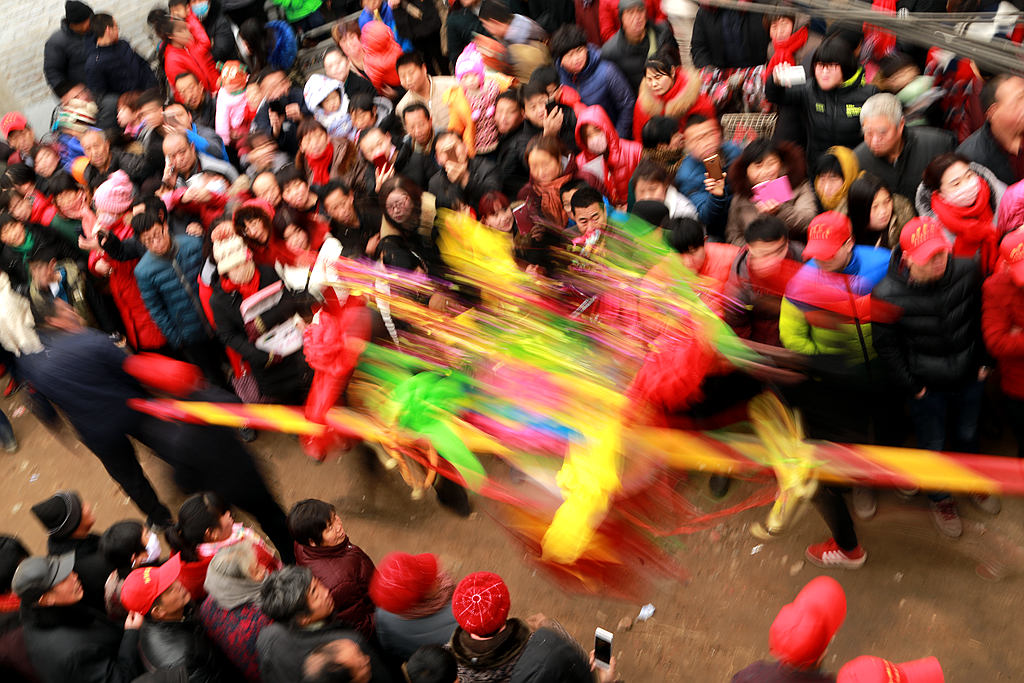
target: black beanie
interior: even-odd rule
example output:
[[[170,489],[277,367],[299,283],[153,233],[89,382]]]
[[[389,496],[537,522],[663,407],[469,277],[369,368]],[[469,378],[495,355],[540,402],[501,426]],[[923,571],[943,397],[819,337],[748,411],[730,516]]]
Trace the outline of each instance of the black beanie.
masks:
[[[68,0],[65,4],[65,18],[69,24],[79,24],[91,18],[94,14],[93,10],[86,4],[77,0]]]
[[[630,213],[647,222],[656,227],[660,226],[663,221],[669,217],[669,209],[663,202],[652,200],[640,200],[635,202],[633,207]]]
[[[31,509],[33,513],[46,528],[49,536],[55,540],[63,540],[69,537],[79,527],[82,517],[82,504],[79,495],[72,491],[59,491],[50,498],[35,505]]]

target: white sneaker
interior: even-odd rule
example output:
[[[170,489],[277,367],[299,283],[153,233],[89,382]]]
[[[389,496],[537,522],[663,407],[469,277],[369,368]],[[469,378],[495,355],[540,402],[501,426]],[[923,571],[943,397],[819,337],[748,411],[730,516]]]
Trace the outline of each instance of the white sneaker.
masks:
[[[950,497],[940,501],[930,501],[930,507],[931,515],[937,529],[944,535],[953,538],[959,538],[963,532],[963,526],[958,511],[957,503]]]
[[[1001,510],[1001,500],[997,495],[983,494],[971,494],[969,498],[976,507],[987,514],[994,515],[998,514]]]
[[[855,515],[862,520],[868,520],[874,517],[877,511],[877,497],[876,492],[872,489],[860,487],[855,487],[852,491],[852,504]]]

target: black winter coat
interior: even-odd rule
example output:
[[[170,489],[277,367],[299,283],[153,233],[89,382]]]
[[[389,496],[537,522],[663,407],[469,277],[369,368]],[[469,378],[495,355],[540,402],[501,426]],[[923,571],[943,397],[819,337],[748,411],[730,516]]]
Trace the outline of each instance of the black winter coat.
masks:
[[[830,147],[837,145],[855,149],[863,140],[860,119],[861,107],[868,98],[878,92],[876,87],[866,83],[863,68],[858,68],[856,73],[835,89],[824,91],[819,88],[812,74],[804,85],[785,88],[777,84],[772,77],[766,81],[765,92],[768,100],[777,104],[792,105],[800,111],[807,136],[805,145],[806,157],[811,167]]]
[[[888,273],[872,292],[873,298],[898,307],[899,318],[891,323],[873,322],[872,331],[875,350],[886,363],[895,384],[914,396],[923,388],[957,390],[974,381],[985,356],[980,324],[982,279],[977,264],[967,259],[951,258],[945,274],[937,281],[925,284],[910,283],[907,270],[902,264],[903,251],[897,247],[893,250]]]
[[[139,649],[143,664],[148,671],[165,670],[184,665],[190,683],[216,683],[243,680],[241,675],[225,659],[221,653],[206,636],[199,621],[187,616],[182,622],[156,622],[147,618],[139,632]]]
[[[119,95],[126,92],[147,90],[157,85],[156,77],[146,61],[124,40],[119,40],[110,46],[96,46],[91,53],[85,65],[86,85],[96,98],[111,93]]]
[[[60,28],[47,39],[44,48],[43,70],[46,81],[50,88],[55,91],[60,84],[86,83],[86,66],[90,53],[95,49],[95,36],[91,31],[83,35],[76,34],[69,28],[66,19],[61,21]]]
[[[720,68],[743,68],[763,64],[767,61],[766,52],[771,39],[762,23],[762,14],[702,7],[696,12],[690,46],[693,65],[698,69],[709,66]],[[739,41],[727,35],[729,23],[734,21],[738,22]]]
[[[956,151],[972,161],[984,166],[993,172],[999,180],[1008,185],[1014,184],[1021,179],[1015,172],[1012,164],[1010,155],[1001,147],[992,134],[990,122],[986,121],[983,125],[960,144]]]
[[[433,0],[404,0],[399,6],[392,8],[395,26],[400,37],[415,41],[441,31],[441,19]]]
[[[213,288],[210,303],[218,336],[222,343],[237,352],[251,366],[253,375],[262,393],[273,400],[297,405],[304,401],[312,379],[312,371],[307,364],[301,350],[271,364],[269,354],[259,349],[250,341],[240,310],[243,299],[242,293],[236,291],[226,292],[219,283]],[[300,300],[286,290],[278,305],[261,315],[264,328],[269,330],[294,315],[301,306]],[[279,279],[271,266],[257,266],[261,289],[271,285]]]
[[[99,548],[99,535],[90,534],[84,538],[59,540],[48,539],[48,555],[60,555],[69,552],[75,552],[74,570],[79,577],[84,593],[83,604],[101,611],[105,610],[104,594],[106,581],[114,567],[107,562]]]
[[[284,624],[276,622],[265,627],[260,633],[257,640],[257,648],[260,664],[260,673],[263,683],[292,683],[301,680],[303,663],[307,655],[320,644],[340,639],[348,639],[357,643],[370,658],[371,670],[370,683],[390,683],[394,680],[375,648],[370,647],[358,633],[347,629],[346,625],[339,623],[330,624],[315,630],[291,628]]]
[[[535,21],[550,35],[563,25],[575,23],[575,3],[571,0],[513,0],[508,3],[511,11],[528,17]]]
[[[601,50],[601,56],[604,61],[610,62],[618,66],[629,83],[634,93],[638,93],[640,85],[645,75],[645,64],[648,58],[654,55],[662,47],[674,39],[670,25],[666,23],[653,24],[649,22],[646,28],[644,39],[640,43],[635,45],[629,42],[621,28],[604,44]]]
[[[894,165],[886,160],[875,156],[863,141],[854,150],[861,169],[882,179],[892,191],[905,197],[913,202],[925,168],[938,155],[953,151],[956,145],[956,137],[949,131],[924,126],[904,128],[904,146]]]
[[[524,121],[518,128],[500,137],[496,153],[496,162],[502,183],[502,192],[512,201],[529,181],[529,171],[526,161],[526,149],[532,136],[531,132],[528,127],[528,122]]]
[[[444,171],[440,169],[430,180],[428,186],[429,191],[436,196],[437,208],[455,208],[455,202],[459,201],[476,209],[483,195],[492,191],[500,191],[502,186],[497,167],[490,161],[478,157],[469,160],[468,165],[469,179],[465,187],[452,183]]]
[[[122,631],[120,626],[111,622],[102,614],[78,604],[66,607],[22,607],[25,640],[30,659],[40,678],[47,683],[127,683],[142,673],[137,654],[138,630]]]
[[[237,46],[229,19],[225,16],[218,0],[209,0],[209,10],[201,22],[211,42],[211,55],[215,62],[221,62],[240,59]]]

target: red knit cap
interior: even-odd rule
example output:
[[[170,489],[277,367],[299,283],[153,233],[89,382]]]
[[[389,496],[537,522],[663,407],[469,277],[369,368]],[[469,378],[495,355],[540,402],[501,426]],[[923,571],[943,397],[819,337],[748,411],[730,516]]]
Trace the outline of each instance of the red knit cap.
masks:
[[[490,636],[500,630],[507,620],[510,607],[510,595],[507,587],[499,575],[489,572],[476,572],[465,577],[456,587],[452,600],[452,610],[458,624],[465,632],[479,636]]]
[[[398,552],[386,555],[377,566],[369,587],[369,594],[375,605],[389,612],[400,614],[417,605],[430,591],[437,582],[438,564],[435,556],[429,553],[414,555]]]

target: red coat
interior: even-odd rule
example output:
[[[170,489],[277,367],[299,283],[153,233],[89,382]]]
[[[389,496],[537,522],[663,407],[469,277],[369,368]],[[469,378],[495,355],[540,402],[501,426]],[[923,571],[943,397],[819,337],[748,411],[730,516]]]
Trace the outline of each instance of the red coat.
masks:
[[[1016,286],[1008,270],[999,270],[984,282],[983,291],[982,331],[986,346],[990,354],[997,360],[1003,393],[1013,398],[1024,399],[1024,288]]]
[[[633,136],[635,140],[642,140],[641,133],[644,125],[655,116],[667,116],[681,122],[691,114],[700,114],[710,119],[717,118],[714,106],[709,97],[701,92],[701,78],[697,71],[689,67],[681,67],[677,69],[675,83],[664,96],[658,96],[651,92],[645,78],[641,83],[634,110],[633,127]]]
[[[175,93],[175,100],[181,101],[175,87],[175,79],[182,73],[189,72],[196,76],[205,90],[214,95],[218,92],[219,73],[210,52],[211,42],[199,20],[190,11],[187,16],[187,22],[193,37],[193,42],[185,48],[179,48],[168,43],[165,48],[164,61],[164,70],[170,86]]]
[[[98,261],[103,260],[110,264],[109,284],[110,292],[124,323],[127,342],[135,350],[154,350],[166,345],[166,339],[150,315],[143,300],[134,275],[134,269],[139,260],[117,261],[98,249],[90,253],[89,266],[92,271],[98,274],[96,268]],[[123,219],[109,228],[110,232],[122,241],[134,236],[132,228]]]
[[[373,562],[361,549],[346,538],[340,545],[329,547],[312,547],[295,543],[294,550],[297,565],[308,567],[319,580],[329,589],[335,605],[334,616],[347,623],[369,639],[373,639],[375,632],[375,606],[369,596],[369,584],[375,570]]]
[[[594,176],[584,166],[597,157],[586,149],[586,143],[582,135],[583,126],[590,125],[598,127],[604,131],[608,147],[605,155],[604,176],[595,178],[602,187],[604,193],[614,206],[627,203],[629,182],[644,150],[641,143],[620,139],[608,116],[602,107],[595,105],[584,109],[577,120],[576,139],[578,147],[582,150],[576,157],[576,166],[582,174]]]

